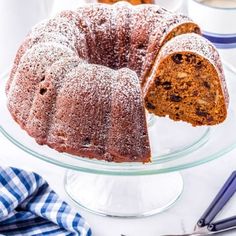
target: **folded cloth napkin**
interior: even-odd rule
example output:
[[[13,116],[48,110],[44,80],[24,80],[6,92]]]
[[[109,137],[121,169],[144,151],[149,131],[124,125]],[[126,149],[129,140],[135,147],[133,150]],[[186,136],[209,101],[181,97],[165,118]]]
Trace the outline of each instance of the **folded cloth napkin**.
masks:
[[[5,168],[0,167],[0,235],[22,235],[26,236],[45,235],[55,236],[53,235],[80,236],[92,236],[91,231],[89,226],[85,220],[76,212],[72,210],[68,204],[59,199],[58,195],[51,189],[46,181],[40,176],[34,173],[30,173],[20,169],[7,167]]]

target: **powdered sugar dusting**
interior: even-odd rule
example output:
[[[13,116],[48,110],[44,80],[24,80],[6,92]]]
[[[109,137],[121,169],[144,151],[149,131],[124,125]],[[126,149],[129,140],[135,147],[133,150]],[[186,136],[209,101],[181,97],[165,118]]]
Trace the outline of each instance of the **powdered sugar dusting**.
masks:
[[[23,127],[27,127],[27,119],[31,114],[31,107],[39,88],[40,82],[44,81],[46,71],[51,65],[61,57],[67,56],[76,56],[75,52],[67,47],[61,44],[55,43],[42,43],[34,46],[30,49],[26,51],[22,58],[10,87],[8,94],[8,106],[10,110],[14,115],[15,119],[18,119]]]
[[[192,23],[190,19],[184,16],[169,12],[155,5],[144,5],[134,7],[127,3],[121,2],[113,5],[94,4],[81,7],[74,11],[64,11],[53,18],[42,22],[33,28],[17,53],[14,66],[8,84],[7,92],[9,110],[16,121],[40,144],[46,144],[57,150],[83,156],[120,162],[125,161],[149,161],[150,153],[144,107],[141,95],[141,90],[137,75],[140,76],[149,71],[161,47],[172,30],[183,24]]]
[[[141,93],[138,79],[135,73],[127,69],[115,71],[107,68],[103,66],[80,63],[76,66],[76,62],[74,62],[74,66],[63,76],[56,87],[56,98],[54,111],[47,137],[47,143],[60,151],[65,151],[84,156],[93,157],[105,159],[109,161],[143,161],[150,156],[150,150],[148,144],[148,138],[144,108],[142,104]],[[52,66],[56,69],[50,71],[50,75],[54,74],[57,70],[56,63]],[[71,64],[71,61],[64,61],[67,69]],[[65,113],[63,107],[67,108]]]

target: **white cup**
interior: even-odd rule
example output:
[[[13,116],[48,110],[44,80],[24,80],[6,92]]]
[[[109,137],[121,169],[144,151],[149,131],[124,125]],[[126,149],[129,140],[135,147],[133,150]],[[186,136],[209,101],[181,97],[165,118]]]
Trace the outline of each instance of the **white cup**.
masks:
[[[33,25],[40,21],[49,16],[53,4],[53,0],[0,0],[0,74],[4,73],[9,68],[13,61],[17,50],[23,40]]]
[[[189,15],[193,20],[199,24],[203,31],[203,35],[216,45],[216,47],[223,49],[236,48],[236,0],[204,0],[206,1],[199,0],[188,0],[188,11]]]

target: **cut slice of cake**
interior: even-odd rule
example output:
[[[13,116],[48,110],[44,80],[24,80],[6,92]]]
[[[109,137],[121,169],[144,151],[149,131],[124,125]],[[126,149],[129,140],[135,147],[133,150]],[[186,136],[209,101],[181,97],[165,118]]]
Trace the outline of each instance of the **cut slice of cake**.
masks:
[[[144,89],[144,96],[146,108],[149,112],[159,116],[168,116],[174,120],[180,120],[188,122],[194,126],[203,125],[214,125],[224,121],[227,114],[228,94],[221,62],[219,55],[215,47],[206,39],[196,34],[185,34],[174,38],[165,44],[159,54],[145,88]]]

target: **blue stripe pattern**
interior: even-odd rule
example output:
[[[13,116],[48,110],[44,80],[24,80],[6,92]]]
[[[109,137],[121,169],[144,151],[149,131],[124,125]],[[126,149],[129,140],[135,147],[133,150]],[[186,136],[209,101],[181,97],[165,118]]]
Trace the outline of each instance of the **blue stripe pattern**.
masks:
[[[213,43],[217,48],[224,49],[236,48],[236,34],[219,34],[211,33],[204,31],[203,32],[203,36]]]
[[[69,205],[63,201],[59,199],[58,195],[51,189],[46,181],[42,177],[37,174],[14,168],[9,167],[5,168],[0,167],[0,235],[29,236],[49,235],[52,236],[58,235],[73,236],[90,236],[92,235],[90,227],[84,219],[77,212],[73,211]]]

